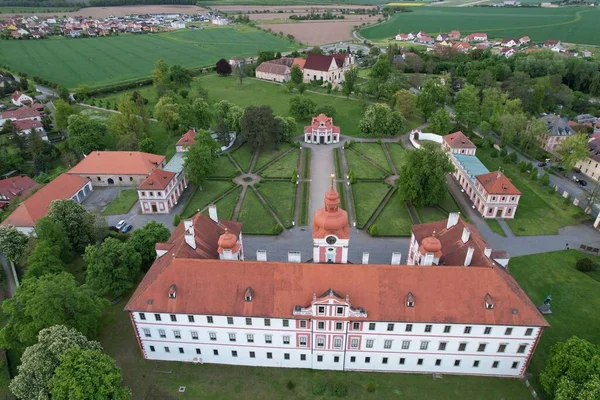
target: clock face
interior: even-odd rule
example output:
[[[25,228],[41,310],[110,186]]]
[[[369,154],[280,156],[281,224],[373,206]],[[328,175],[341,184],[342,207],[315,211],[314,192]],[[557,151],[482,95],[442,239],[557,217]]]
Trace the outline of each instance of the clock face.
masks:
[[[337,240],[334,236],[329,236],[326,238],[326,242],[331,245],[335,244]]]

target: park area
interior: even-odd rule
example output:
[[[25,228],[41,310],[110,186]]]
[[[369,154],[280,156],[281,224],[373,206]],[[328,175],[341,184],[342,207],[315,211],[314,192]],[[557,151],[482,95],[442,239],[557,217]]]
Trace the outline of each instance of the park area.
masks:
[[[389,21],[361,29],[360,34],[364,37],[371,40],[391,38],[401,32],[407,33],[412,31],[417,32],[422,30],[432,35],[453,30],[460,30],[462,35],[477,32],[486,32],[490,38],[506,38],[528,36],[534,41],[541,42],[550,39],[559,39],[564,42],[594,45],[600,45],[600,38],[596,30],[600,20],[600,9],[593,7],[528,8],[484,7],[411,7],[412,12],[396,13]]]
[[[71,89],[86,86],[91,88],[109,86],[150,77],[156,61],[162,58],[170,65],[178,64],[186,68],[212,67],[221,57],[228,60],[233,56],[248,56],[255,55],[260,51],[289,51],[295,49],[297,45],[286,39],[249,27],[209,27],[204,29],[192,30],[181,30],[163,33],[139,35],[128,34],[99,38],[53,38],[46,40],[18,40],[4,41],[0,47],[0,59],[3,64],[16,71],[27,73],[31,77],[37,76]]]

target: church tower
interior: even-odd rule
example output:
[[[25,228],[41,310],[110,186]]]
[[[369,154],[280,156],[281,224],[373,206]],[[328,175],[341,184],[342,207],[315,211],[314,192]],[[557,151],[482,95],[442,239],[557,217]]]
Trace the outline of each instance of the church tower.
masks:
[[[331,189],[325,194],[324,207],[315,212],[313,223],[313,261],[316,263],[347,263],[348,259],[348,249],[350,234],[347,212],[339,207],[340,202],[338,194],[334,187],[335,176],[331,174]]]

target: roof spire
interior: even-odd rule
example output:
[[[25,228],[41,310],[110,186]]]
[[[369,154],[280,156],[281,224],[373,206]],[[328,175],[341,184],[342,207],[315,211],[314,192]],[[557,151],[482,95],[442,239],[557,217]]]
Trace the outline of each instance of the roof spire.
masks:
[[[334,188],[335,174],[332,173],[330,176],[331,180],[331,189],[333,189]]]

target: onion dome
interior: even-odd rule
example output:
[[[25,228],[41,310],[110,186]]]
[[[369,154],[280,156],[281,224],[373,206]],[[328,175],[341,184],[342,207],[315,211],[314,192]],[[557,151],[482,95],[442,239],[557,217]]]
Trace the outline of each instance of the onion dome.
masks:
[[[439,258],[442,253],[442,246],[440,240],[432,236],[431,237],[427,237],[423,239],[420,247],[420,251],[422,255],[429,253],[433,253],[435,258]]]
[[[219,239],[218,240],[218,245],[220,249],[226,249],[231,250],[235,248],[236,247],[238,238],[232,233],[227,230],[226,230],[224,234],[220,235]]]

